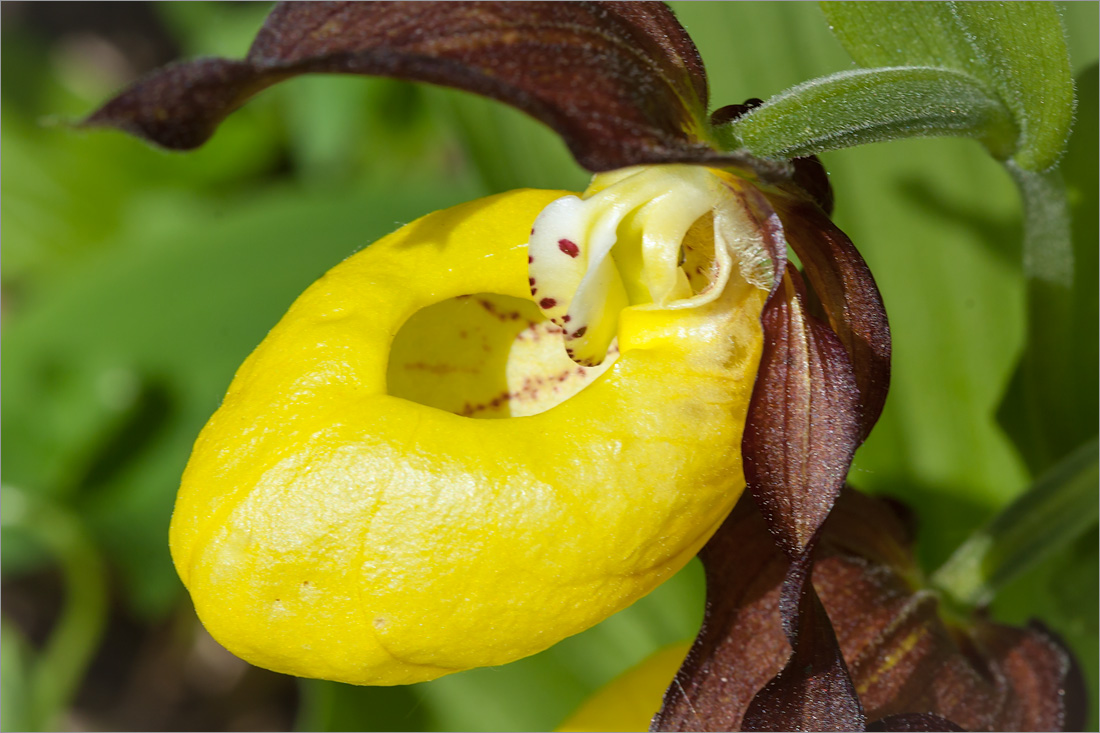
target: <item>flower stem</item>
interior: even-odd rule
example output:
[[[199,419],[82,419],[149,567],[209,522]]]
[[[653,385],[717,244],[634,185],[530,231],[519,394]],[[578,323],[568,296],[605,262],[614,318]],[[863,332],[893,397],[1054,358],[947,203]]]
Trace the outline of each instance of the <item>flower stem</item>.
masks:
[[[30,728],[40,730],[53,730],[60,724],[58,717],[75,693],[102,635],[106,620],[107,600],[106,571],[98,551],[75,517],[62,507],[10,486],[3,486],[3,525],[5,530],[18,529],[26,532],[49,551],[60,565],[66,591],[65,605],[45,647],[33,663],[29,678]]]
[[[974,533],[932,577],[932,584],[956,604],[970,608],[988,604],[1000,588],[1026,570],[1072,540],[1097,521],[1100,504],[1097,491],[1098,473],[1098,443],[1094,437],[1051,468],[1035,484],[988,524]]]
[[[1036,172],[1025,170],[1012,161],[1006,161],[1006,167],[1016,183],[1021,196],[1025,214],[1023,255],[1025,275],[1029,278],[1069,288],[1072,282],[1074,262],[1066,190],[1060,170],[1056,168],[1047,172]]]

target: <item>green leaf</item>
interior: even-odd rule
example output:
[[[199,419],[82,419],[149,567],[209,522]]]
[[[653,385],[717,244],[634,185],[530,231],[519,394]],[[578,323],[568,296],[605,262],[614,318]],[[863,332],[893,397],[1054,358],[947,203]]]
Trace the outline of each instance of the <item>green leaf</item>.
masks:
[[[902,138],[950,135],[977,138],[999,157],[1007,157],[1012,151],[1017,131],[1005,107],[971,76],[946,69],[930,67],[893,67],[842,72],[801,84],[773,97],[761,106],[715,132],[730,137],[722,143],[729,148],[741,145],[756,155],[791,158],[864,144]]]
[[[825,2],[821,4],[834,33],[855,61],[863,66],[931,65],[954,70],[974,77],[1012,113],[1020,134],[1011,158],[1024,170],[1041,171],[1055,165],[1064,150],[1073,118],[1073,87],[1065,33],[1054,4],[1043,2],[881,2],[877,3]],[[993,155],[1002,157],[999,150],[991,148]]]
[[[947,593],[956,603],[968,607],[984,606],[990,602],[999,588],[1072,540],[1095,523],[1100,510],[1096,489],[1098,479],[1097,442],[1093,438],[1045,474],[1026,492],[996,517],[989,525],[974,533],[932,577],[933,584]]]
[[[892,2],[865,3],[855,2],[821,2],[821,7],[833,33],[856,63],[864,67],[911,65],[951,68],[984,79],[967,38],[961,34],[952,3]]]
[[[970,41],[977,55],[977,62],[985,73],[983,77],[999,94],[1004,103],[1012,110],[1020,128],[1021,137],[1013,161],[1025,170],[1038,171],[1048,169],[1057,162],[1065,148],[1073,121],[1074,90],[1064,30],[1054,4],[1046,2],[958,2],[950,4],[961,31]]]

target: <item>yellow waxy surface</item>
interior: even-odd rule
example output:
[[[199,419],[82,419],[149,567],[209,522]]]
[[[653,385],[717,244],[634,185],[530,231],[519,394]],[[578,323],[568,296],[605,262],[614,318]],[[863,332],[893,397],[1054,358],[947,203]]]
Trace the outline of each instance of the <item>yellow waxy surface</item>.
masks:
[[[539,414],[478,419],[461,415],[453,394],[422,398],[390,359],[394,338],[414,313],[459,296],[482,293],[518,298],[539,319],[528,289],[526,243],[532,222],[543,208],[566,192],[521,190],[437,212],[411,223],[335,267],[306,291],[239,370],[221,406],[198,438],[178,496],[169,539],[175,564],[208,631],[229,650],[256,665],[291,674],[361,684],[405,684],[472,667],[501,664],[537,652],[600,621],[648,592],[688,562],[729,511],[743,489],[739,444],[761,346],[759,315],[765,292],[738,279],[715,301],[697,309],[669,311],[628,308],[619,317],[619,359],[578,393]],[[497,379],[504,363],[487,344],[482,362],[428,331],[401,335],[402,365],[420,364],[414,352],[422,348],[426,381],[440,376],[453,349],[453,372]]]

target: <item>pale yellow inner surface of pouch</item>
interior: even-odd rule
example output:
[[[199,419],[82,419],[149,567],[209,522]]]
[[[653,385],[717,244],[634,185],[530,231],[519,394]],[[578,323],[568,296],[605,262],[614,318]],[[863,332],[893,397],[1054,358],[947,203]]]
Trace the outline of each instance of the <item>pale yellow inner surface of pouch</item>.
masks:
[[[457,297],[428,307],[413,315],[394,339],[388,370],[389,394],[469,418],[503,418],[539,414],[575,395],[610,367],[616,355],[615,349],[603,364],[589,368],[577,364],[568,357],[563,344],[563,329],[544,318],[530,300],[489,293],[479,293]]]
[[[566,354],[565,331],[542,312],[529,284],[528,238],[538,214],[569,192],[521,189],[430,214],[389,235],[332,269],[305,292],[239,369],[221,406],[201,432],[184,475],[171,525],[172,558],[204,625],[221,644],[251,663],[290,674],[361,684],[406,684],[477,666],[499,665],[539,651],[631,604],[684,566],[724,519],[744,488],[739,445],[762,343],[758,316],[767,292],[733,267],[712,297],[688,309],[628,303],[613,315],[615,332],[598,367],[581,366]],[[708,212],[686,238],[689,249],[707,250],[714,217]],[[700,280],[687,297],[709,286]]]

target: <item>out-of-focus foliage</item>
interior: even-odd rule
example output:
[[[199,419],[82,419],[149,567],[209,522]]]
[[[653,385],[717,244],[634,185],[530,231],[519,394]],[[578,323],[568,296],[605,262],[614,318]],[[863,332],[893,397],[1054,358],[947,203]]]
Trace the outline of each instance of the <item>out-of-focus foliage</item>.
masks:
[[[214,727],[351,730],[552,729],[588,694],[662,645],[694,636],[702,611],[702,574],[695,564],[649,597],[590,631],[508,667],[467,672],[407,688],[356,688],[314,681],[293,682],[244,670],[200,632],[168,557],[166,533],[176,485],[194,438],[219,401],[235,369],[303,288],[348,254],[424,213],[515,186],[581,188],[587,179],[552,133],[509,108],[463,94],[380,79],[303,77],[270,90],[231,117],[209,144],[193,154],[166,154],[114,133],[77,133],[49,121],[84,114],[140,71],[178,55],[242,54],[269,7],[261,4],[165,3],[143,8],[146,24],[127,33],[102,31],[112,15],[140,12],[116,6],[82,30],[70,9],[5,4],[3,21],[2,190],[4,525],[3,697],[5,701],[51,699],[41,664],[57,613],[77,594],[57,570],[80,542],[53,542],[25,509],[27,499],[77,526],[107,566],[110,620],[78,626],[73,641],[99,649],[84,687],[56,725],[115,728]],[[918,553],[927,571],[935,568],[966,535],[1030,484],[1029,467],[996,418],[1019,358],[1043,329],[1027,329],[1019,205],[1011,180],[976,142],[955,140],[905,140],[824,155],[837,196],[836,220],[861,249],[880,282],[895,338],[894,383],[882,420],[857,458],[852,484],[909,502],[919,517]],[[707,62],[715,106],[769,96],[804,80],[853,67],[815,5],[796,3],[674,3]],[[1097,535],[1093,531],[1007,589],[994,604],[994,615],[1015,623],[1036,616],[1071,642],[1094,690],[1097,682]],[[1093,148],[1076,143],[1066,164],[1075,216],[1093,228],[1079,234],[1079,298],[1093,309],[1091,327],[1070,335],[1090,348],[1069,349],[1075,372],[1095,375],[1096,106],[1096,75],[1081,86],[1078,129]],[[1076,74],[1097,61],[1097,5],[1077,2],[1063,7]],[[4,708],[3,729],[47,725],[30,704]],[[1095,379],[1080,399],[1096,414]],[[160,708],[134,700],[152,693]]]

